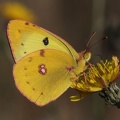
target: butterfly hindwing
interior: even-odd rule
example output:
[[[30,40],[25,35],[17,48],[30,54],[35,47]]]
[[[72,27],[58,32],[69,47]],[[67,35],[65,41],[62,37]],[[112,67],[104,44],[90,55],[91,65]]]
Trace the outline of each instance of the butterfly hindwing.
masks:
[[[14,66],[13,72],[16,85],[21,92],[22,93],[30,100],[38,105],[42,106],[56,99],[57,98],[65,91],[71,86],[72,82],[71,83],[71,78],[74,77],[74,73],[72,71],[76,66],[76,64],[72,57],[66,53],[62,52],[63,51],[44,49],[46,50],[39,50],[32,53],[24,57],[19,61]]]

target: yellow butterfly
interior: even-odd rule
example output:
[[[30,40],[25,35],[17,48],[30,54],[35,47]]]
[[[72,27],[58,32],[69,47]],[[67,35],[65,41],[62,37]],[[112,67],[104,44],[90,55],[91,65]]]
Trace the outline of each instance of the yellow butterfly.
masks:
[[[43,106],[48,103],[55,100],[56,99],[68,89],[72,84],[74,82],[78,79],[80,75],[86,68],[86,62],[90,59],[91,55],[91,53],[86,51],[86,50],[80,53],[78,53],[65,41],[59,37],[48,31],[29,22],[20,20],[13,20],[8,23],[7,33],[13,56],[16,63],[14,66],[13,70],[14,80],[15,78],[15,83],[17,87],[24,96],[25,96],[31,101],[40,106]]]

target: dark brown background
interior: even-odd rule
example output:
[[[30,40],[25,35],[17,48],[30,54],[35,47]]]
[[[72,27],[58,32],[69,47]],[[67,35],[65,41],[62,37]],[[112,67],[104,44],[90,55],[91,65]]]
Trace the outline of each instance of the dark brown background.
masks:
[[[97,62],[99,58],[95,56],[96,54],[100,55],[105,59],[109,59],[113,55],[119,55],[119,49],[120,44],[119,43],[120,39],[119,38],[120,8],[120,1],[118,0],[73,0],[18,0],[32,10],[38,18],[37,25],[41,26],[63,38],[71,44],[77,51],[81,51],[86,48],[86,44],[89,38],[93,31],[97,32],[93,39],[91,44],[99,40],[103,37],[107,35],[109,36],[109,39],[99,44],[94,46],[91,50],[93,54],[93,59],[92,57],[93,62]],[[14,84],[14,81],[12,75],[12,71],[13,61],[11,58],[11,54],[7,42],[5,35],[6,25],[6,20],[0,14],[0,120],[74,120],[116,120],[120,120],[120,110],[115,107],[107,107],[104,102],[97,94],[93,94],[87,97],[79,102],[74,103],[70,102],[69,97],[70,95],[74,95],[76,92],[70,89],[61,96],[55,101],[43,107],[37,106],[26,99],[17,89]],[[4,2],[8,0],[0,0],[0,4]]]

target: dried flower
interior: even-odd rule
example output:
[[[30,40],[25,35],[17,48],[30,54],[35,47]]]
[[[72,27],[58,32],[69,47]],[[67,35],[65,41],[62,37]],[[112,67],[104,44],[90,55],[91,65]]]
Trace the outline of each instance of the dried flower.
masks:
[[[115,84],[117,83],[110,83],[109,87],[105,88],[101,91],[100,90],[99,94],[106,102],[106,104],[112,106],[110,105],[114,106],[113,105],[119,108],[120,108],[120,88]]]

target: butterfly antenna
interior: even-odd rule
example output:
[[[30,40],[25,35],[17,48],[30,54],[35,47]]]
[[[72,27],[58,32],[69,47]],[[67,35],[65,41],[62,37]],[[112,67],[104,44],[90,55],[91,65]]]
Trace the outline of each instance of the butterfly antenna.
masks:
[[[88,49],[89,43],[90,45],[91,40],[96,33],[97,32],[93,32],[88,41],[86,46]]]
[[[98,41],[89,47],[88,46],[89,50],[91,48],[102,41],[108,38],[107,36],[102,39]]]

